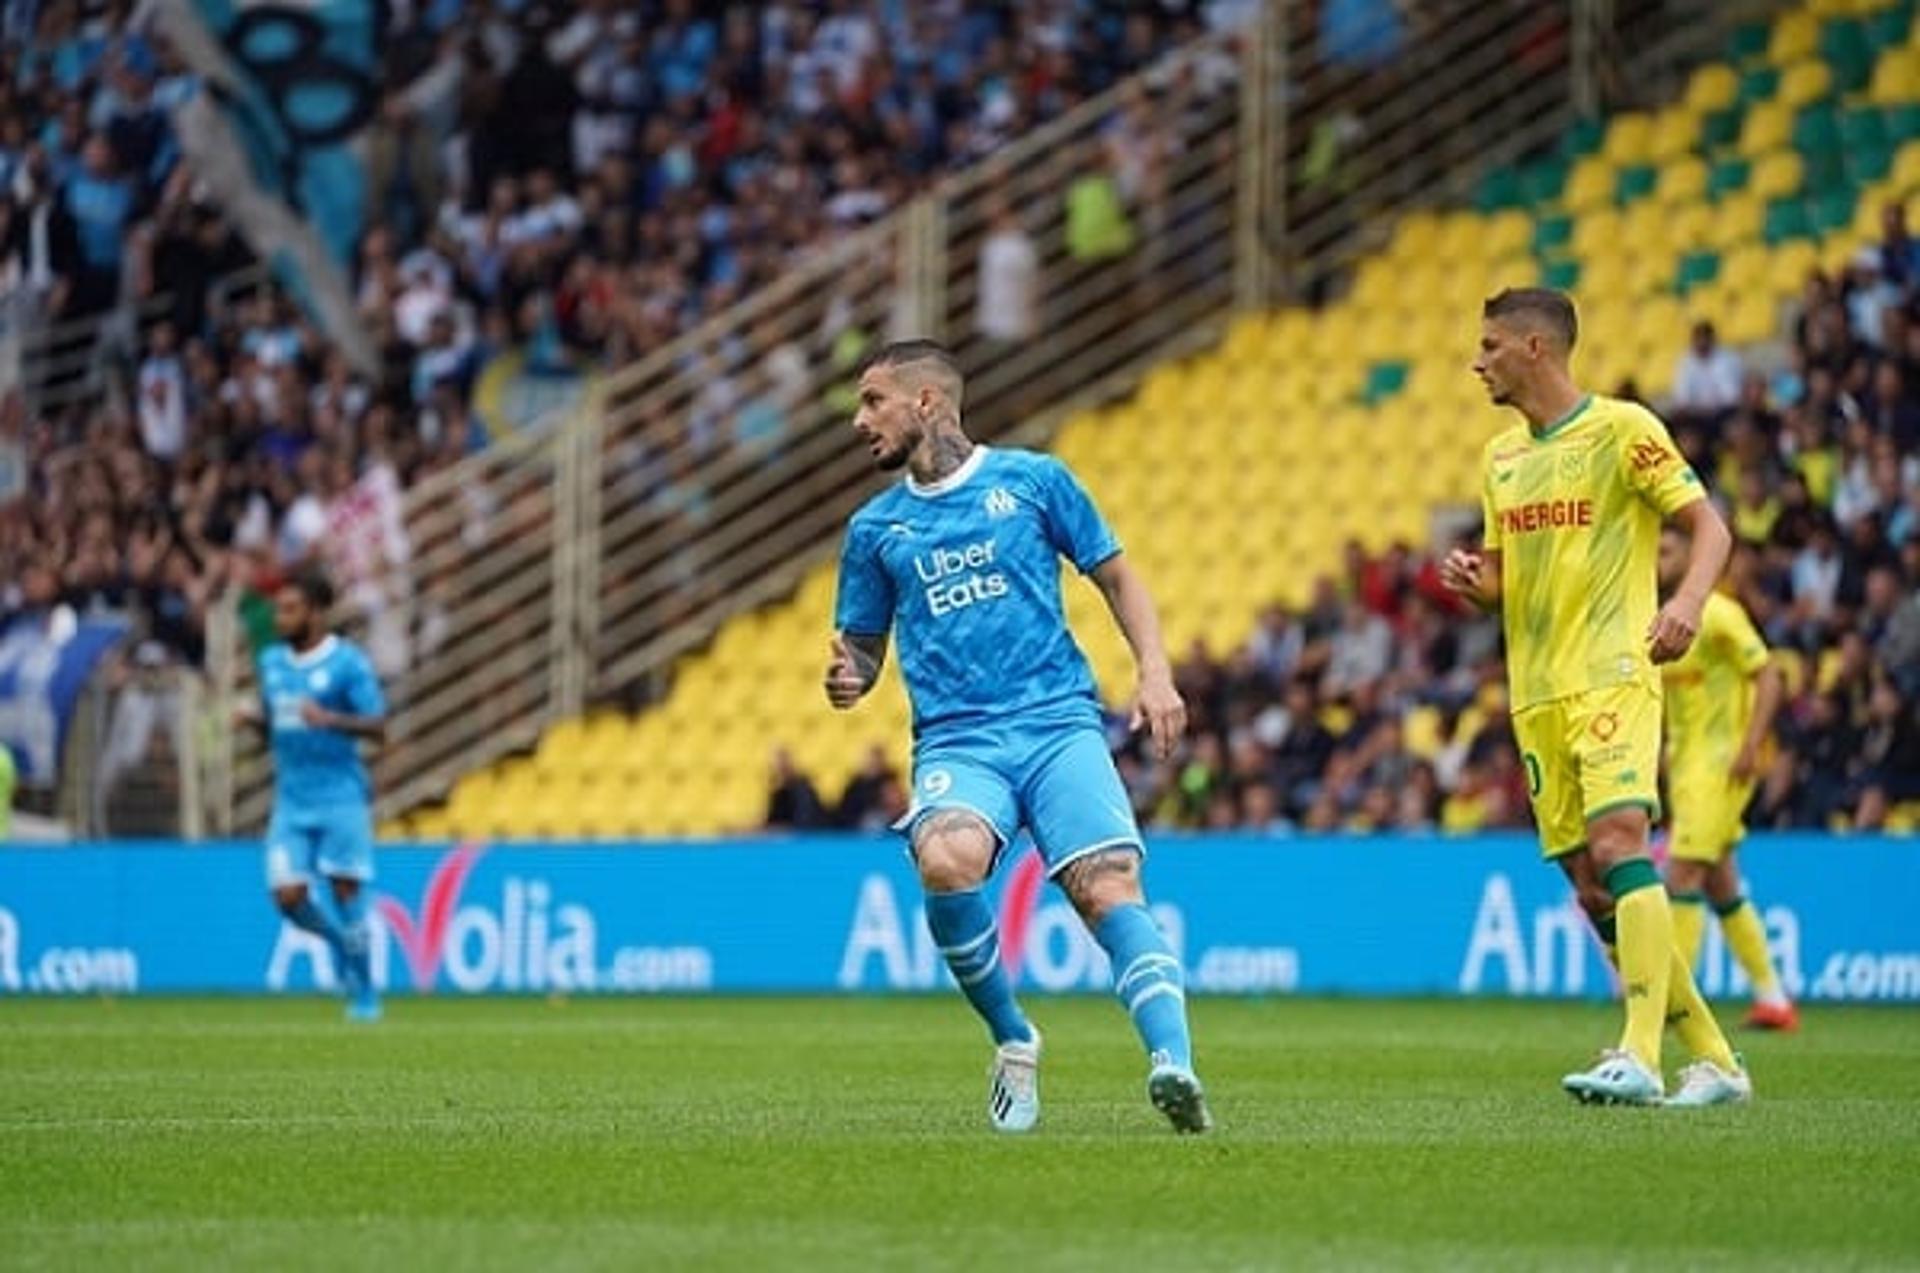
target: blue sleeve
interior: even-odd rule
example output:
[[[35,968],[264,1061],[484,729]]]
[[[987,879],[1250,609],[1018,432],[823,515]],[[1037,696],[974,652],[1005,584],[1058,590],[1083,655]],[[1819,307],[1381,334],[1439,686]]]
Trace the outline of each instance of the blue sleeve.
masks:
[[[365,653],[356,649],[350,665],[351,671],[347,679],[346,693],[349,713],[356,716],[379,718],[386,715],[386,706],[383,693],[378,677]]]
[[[1040,480],[1048,537],[1058,552],[1069,560],[1083,574],[1089,573],[1121,551],[1121,545],[1085,489],[1063,462],[1048,456],[1041,466]]]
[[[871,536],[857,522],[849,528],[844,541],[839,566],[835,624],[837,631],[868,636],[882,636],[890,631],[895,605],[893,583],[885,570]]]

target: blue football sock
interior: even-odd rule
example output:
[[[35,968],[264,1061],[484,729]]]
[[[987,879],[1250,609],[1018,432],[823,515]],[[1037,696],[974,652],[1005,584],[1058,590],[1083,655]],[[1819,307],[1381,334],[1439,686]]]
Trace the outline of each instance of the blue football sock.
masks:
[[[1112,962],[1115,993],[1128,1011],[1152,1060],[1191,1069],[1192,1057],[1182,969],[1154,918],[1143,905],[1134,904],[1118,907],[1105,916],[1093,934]]]
[[[997,931],[992,912],[978,890],[926,894],[928,927],[967,999],[987,1024],[995,1043],[1030,1041],[1035,1035],[1016,1001],[1000,957]]]
[[[370,939],[367,892],[363,886],[346,899],[334,898],[341,917],[340,935],[341,959],[349,992],[357,999],[364,1001],[371,1000],[374,994],[370,968]]]

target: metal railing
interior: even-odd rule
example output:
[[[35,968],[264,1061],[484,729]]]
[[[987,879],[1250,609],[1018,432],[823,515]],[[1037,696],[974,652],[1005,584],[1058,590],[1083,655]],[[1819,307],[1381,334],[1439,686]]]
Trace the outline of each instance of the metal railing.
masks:
[[[1612,35],[1536,49],[1522,43],[1547,6],[1459,4],[1379,72],[1361,73],[1326,62],[1305,6],[1274,0],[1239,37],[1208,37],[937,185],[891,215],[810,254],[781,280],[595,385],[586,408],[541,423],[407,493],[405,520],[414,553],[386,592],[390,603],[433,614],[437,633],[391,681],[395,725],[376,768],[383,815],[441,797],[460,774],[532,744],[546,725],[600,701],[644,702],[664,690],[676,657],[707,642],[726,619],[783,595],[830,549],[848,512],[882,481],[844,434],[859,357],[888,337],[932,336],[954,348],[969,376],[968,427],[977,437],[1037,441],[1076,404],[1125,390],[1153,362],[1216,337],[1232,313],[1311,293],[1384,235],[1387,217],[1456,194],[1474,173],[1538,147],[1572,122],[1578,97],[1623,79],[1573,64],[1574,51],[1625,58],[1659,50],[1648,67],[1680,66],[1745,8],[1696,1],[1588,0],[1605,4]],[[1000,342],[980,330],[981,248],[996,227],[1031,247],[1039,306],[1031,332]],[[238,735],[209,763],[207,789],[217,830],[258,827],[268,807],[268,766]],[[1070,190],[1120,189],[1132,246],[1107,256],[1072,249]],[[229,612],[210,635],[216,695],[237,694],[251,674]],[[1328,184],[1312,180],[1315,139],[1358,120]]]

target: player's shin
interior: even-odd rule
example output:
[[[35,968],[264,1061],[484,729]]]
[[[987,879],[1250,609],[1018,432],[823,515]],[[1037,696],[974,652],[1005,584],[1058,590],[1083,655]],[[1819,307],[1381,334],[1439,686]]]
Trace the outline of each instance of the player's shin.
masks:
[[[1704,893],[1688,890],[1670,891],[1670,905],[1676,946],[1689,970],[1696,966],[1704,932],[1706,899]]]
[[[1672,920],[1664,888],[1651,862],[1641,857],[1617,863],[1606,874],[1605,883],[1615,898],[1620,973],[1627,1017],[1621,1046],[1635,1054],[1655,1075],[1660,1072],[1661,1043],[1671,982],[1680,957],[1674,947]]]
[[[1116,907],[1103,916],[1093,935],[1109,956],[1113,969],[1115,993],[1129,1013],[1154,1064],[1170,1064],[1187,1070],[1192,1068],[1192,1052],[1181,965],[1157,923],[1145,906],[1135,903]]]
[[[1698,991],[1691,964],[1677,947],[1672,951],[1666,1020],[1674,1029],[1682,1044],[1694,1058],[1709,1060],[1726,1072],[1733,1073],[1741,1068],[1711,1010]]]
[[[1726,942],[1753,986],[1755,1001],[1765,1004],[1785,1004],[1786,998],[1771,960],[1765,930],[1756,908],[1744,895],[1716,907]]]
[[[327,945],[332,958],[336,977],[344,976],[342,935],[339,927],[325,909],[318,904],[310,891],[302,891],[297,903],[291,905],[281,902],[281,910],[286,919],[297,927],[322,939]]]
[[[990,908],[978,889],[947,892],[929,892],[926,896],[928,927],[964,995],[986,1023],[996,1044],[1032,1041],[1034,1032],[1018,1005],[1000,956],[997,928]]]
[[[341,917],[341,958],[349,991],[358,999],[365,1001],[373,997],[370,952],[371,944],[367,892],[364,888],[356,888],[343,894],[336,894],[336,901]]]

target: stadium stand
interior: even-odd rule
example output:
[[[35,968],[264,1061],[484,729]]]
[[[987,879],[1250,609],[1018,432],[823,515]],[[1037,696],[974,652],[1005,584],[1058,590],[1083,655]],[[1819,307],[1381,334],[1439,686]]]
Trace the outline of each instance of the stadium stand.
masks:
[[[1673,103],[1571,129],[1550,152],[1488,173],[1470,205],[1402,217],[1385,247],[1358,263],[1347,296],[1321,309],[1288,308],[1238,321],[1218,351],[1156,370],[1130,402],[1076,416],[1053,441],[1102,502],[1160,594],[1199,728],[1188,752],[1163,772],[1122,751],[1139,806],[1160,824],[1478,827],[1524,820],[1525,796],[1506,745],[1492,633],[1448,614],[1413,543],[1446,542],[1469,527],[1435,514],[1473,498],[1476,454],[1496,420],[1466,371],[1482,298],[1500,287],[1542,281],[1576,292],[1586,330],[1577,367],[1589,384],[1666,402],[1698,319],[1776,373],[1746,390],[1738,409],[1680,421],[1682,442],[1725,502],[1781,509],[1738,561],[1731,582],[1798,670],[1760,819],[1797,824],[1876,820],[1914,795],[1916,510],[1909,339],[1914,273],[1899,210],[1920,187],[1920,46],[1911,4],[1815,3],[1736,34],[1723,60],[1697,68]],[[820,565],[789,600],[734,620],[706,650],[682,660],[664,703],[636,715],[599,711],[549,729],[532,755],[470,775],[445,804],[392,829],[424,835],[715,831],[759,823],[774,789],[779,821],[826,819],[835,793],[859,772],[857,821],[886,782],[872,747],[904,738],[905,703],[893,679],[856,715],[836,718],[821,704],[811,659],[828,630],[833,571]],[[1125,693],[1125,653],[1089,589],[1077,589],[1071,616],[1110,695]],[[790,747],[762,782],[774,741]]]

